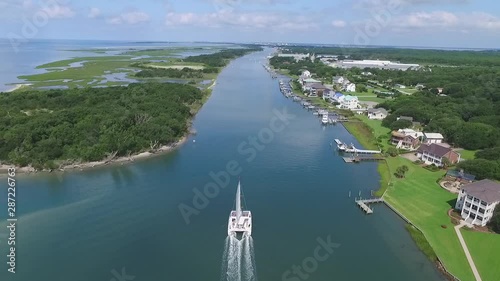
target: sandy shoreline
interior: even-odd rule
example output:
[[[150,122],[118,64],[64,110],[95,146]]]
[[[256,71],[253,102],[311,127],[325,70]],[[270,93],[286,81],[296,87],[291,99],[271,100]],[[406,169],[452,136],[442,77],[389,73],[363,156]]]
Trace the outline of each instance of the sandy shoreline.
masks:
[[[15,167],[17,174],[25,174],[40,173],[58,171],[62,172],[67,171],[82,170],[99,167],[108,166],[119,164],[121,165],[135,162],[135,160],[145,159],[153,156],[157,156],[165,154],[173,151],[184,144],[188,139],[191,134],[191,132],[185,136],[175,143],[169,145],[165,145],[151,152],[148,151],[135,154],[128,157],[127,156],[119,157],[109,160],[69,164],[61,166],[59,169],[53,170],[46,170],[38,171],[31,167]],[[8,174],[8,169],[14,167],[11,165],[0,164],[0,176]]]
[[[24,84],[17,84],[12,88],[4,92],[13,92],[21,88],[28,86],[32,85],[31,84],[27,84],[28,83]]]

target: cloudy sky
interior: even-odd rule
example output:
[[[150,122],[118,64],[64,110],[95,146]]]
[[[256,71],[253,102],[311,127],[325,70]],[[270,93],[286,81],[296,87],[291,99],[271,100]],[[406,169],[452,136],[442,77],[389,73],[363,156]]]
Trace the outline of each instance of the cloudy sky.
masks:
[[[500,2],[492,0],[281,0],[6,0],[0,0],[0,38],[18,37],[23,38],[142,40],[177,41],[284,42],[336,44],[452,47],[475,47],[500,48]]]

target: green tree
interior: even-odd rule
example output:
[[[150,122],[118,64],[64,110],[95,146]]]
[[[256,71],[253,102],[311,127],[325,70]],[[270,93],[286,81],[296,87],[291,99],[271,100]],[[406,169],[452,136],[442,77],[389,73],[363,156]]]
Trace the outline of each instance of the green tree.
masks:
[[[461,162],[457,165],[457,169],[462,169],[466,172],[470,174],[475,175],[478,180],[487,178],[492,179],[500,180],[500,166],[499,161],[494,161],[483,159],[472,159],[474,160],[469,160]]]
[[[493,231],[499,234],[500,234],[500,205],[497,205],[495,209],[492,217],[488,225],[490,226]]]
[[[402,119],[401,119],[394,122],[390,125],[391,130],[396,130],[400,129],[411,128],[412,126],[412,122],[408,120]]]
[[[397,149],[394,147],[389,147],[387,150],[387,154],[388,154],[392,157],[394,157],[398,155],[399,153],[398,149]]]

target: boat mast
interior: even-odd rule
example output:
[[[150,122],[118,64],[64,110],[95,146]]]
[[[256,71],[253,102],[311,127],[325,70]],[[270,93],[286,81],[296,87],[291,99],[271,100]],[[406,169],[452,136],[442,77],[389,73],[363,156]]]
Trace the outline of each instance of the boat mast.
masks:
[[[238,223],[241,215],[241,203],[240,186],[240,182],[238,182],[237,192],[236,197],[236,214],[237,220],[236,220]]]

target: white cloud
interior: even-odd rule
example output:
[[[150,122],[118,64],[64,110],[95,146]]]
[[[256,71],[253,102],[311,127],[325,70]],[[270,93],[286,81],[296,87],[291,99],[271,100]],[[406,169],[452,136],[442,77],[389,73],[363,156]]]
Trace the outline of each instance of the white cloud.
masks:
[[[132,12],[122,13],[121,15],[114,17],[109,18],[107,21],[110,24],[121,24],[125,23],[128,24],[132,24],[132,25],[150,21],[150,16],[146,13],[138,11],[134,11],[136,12]]]
[[[91,8],[88,14],[88,17],[91,18],[96,18],[100,16],[101,14],[101,13],[100,9],[94,7],[92,8]]]
[[[348,24],[345,21],[341,20],[335,20],[331,22],[332,26],[339,28],[342,28],[346,26]]]
[[[48,18],[69,18],[74,17],[75,13],[71,7],[58,4],[57,5],[44,7],[40,10],[45,13],[50,17]]]
[[[237,12],[225,10],[221,10],[213,13],[203,13],[199,14],[195,13],[175,13],[171,12],[167,14],[165,24],[168,26],[180,26],[185,25],[209,27],[216,27],[229,26],[250,29],[267,29],[278,30],[282,29],[291,30],[306,30],[315,29],[319,26],[309,18],[303,16],[283,15],[275,13]]]
[[[481,30],[500,31],[500,18],[494,16],[490,14],[482,12],[464,13],[454,13],[442,11],[436,11],[432,12],[418,12],[399,16],[395,18],[392,25],[401,31],[407,31],[410,29],[430,29],[435,31],[439,31],[443,29],[464,32],[470,29],[477,30]]]

